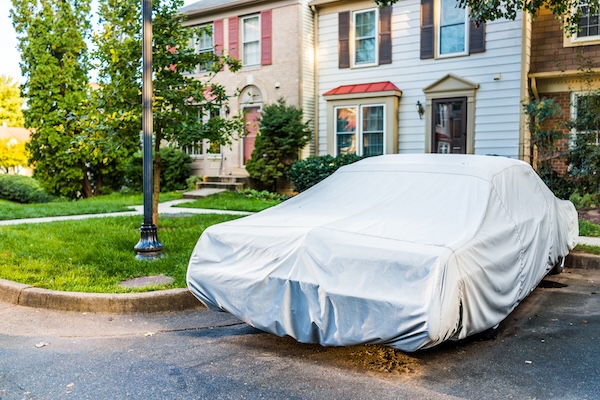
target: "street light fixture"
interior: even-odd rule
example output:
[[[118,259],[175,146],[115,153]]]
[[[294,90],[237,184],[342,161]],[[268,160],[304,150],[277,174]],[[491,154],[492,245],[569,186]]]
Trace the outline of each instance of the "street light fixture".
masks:
[[[142,260],[155,259],[163,256],[162,251],[164,246],[159,240],[157,234],[157,228],[152,222],[153,171],[152,141],[153,133],[152,100],[152,0],[143,0],[142,7],[142,20],[143,24],[142,29],[142,61],[143,65],[142,76],[142,103],[143,107],[142,114],[143,152],[143,176],[144,220],[140,230],[140,241],[133,247],[137,253],[136,258]]]

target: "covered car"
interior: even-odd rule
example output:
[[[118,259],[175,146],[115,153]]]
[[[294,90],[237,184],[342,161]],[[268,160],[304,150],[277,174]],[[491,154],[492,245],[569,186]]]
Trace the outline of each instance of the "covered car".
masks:
[[[466,155],[427,154],[423,155],[388,155],[369,158],[341,168],[319,184],[279,205],[253,215],[210,227],[201,235],[189,262],[187,280],[190,291],[210,308],[229,312],[255,328],[281,336],[291,336],[298,341],[333,346],[364,344],[384,344],[409,352],[434,346],[446,340],[458,340],[497,326],[575,246],[578,235],[577,213],[571,202],[557,199],[527,163],[503,157]]]

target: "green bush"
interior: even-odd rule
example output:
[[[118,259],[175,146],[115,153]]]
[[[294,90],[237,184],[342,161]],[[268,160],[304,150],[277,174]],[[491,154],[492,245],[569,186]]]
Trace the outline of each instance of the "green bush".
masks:
[[[0,174],[0,199],[12,201],[20,203],[45,203],[53,201],[53,197],[46,193],[38,182],[34,179],[30,177],[18,175],[10,175]]]
[[[591,194],[587,193],[582,195],[578,192],[574,192],[568,199],[575,205],[576,209],[590,209],[597,208],[599,203],[600,197],[598,194]]]
[[[198,182],[203,182],[203,176],[195,175],[188,177],[185,182],[186,182],[186,186],[187,190],[196,190],[196,186]]]
[[[190,177],[192,158],[187,154],[174,148],[164,147],[159,152],[161,159],[162,169],[161,167],[160,184],[161,192],[165,192],[179,190],[183,190],[187,188],[186,180]],[[125,181],[128,188],[136,192],[141,192],[143,189],[143,166],[142,153],[138,151],[130,160],[126,169],[125,175]]]
[[[296,191],[301,192],[306,190],[329,176],[342,166],[347,165],[362,159],[362,157],[352,154],[345,154],[334,157],[330,155],[318,156],[312,156],[306,159],[295,162],[290,169],[287,175],[289,179],[293,182]]]
[[[260,191],[253,189],[244,189],[238,192],[248,198],[262,200],[281,200],[283,196],[281,194],[270,192],[266,190]]]
[[[246,169],[252,179],[263,189],[270,189],[276,191],[277,179],[285,176],[291,166],[298,158],[298,151],[309,143],[311,134],[307,123],[303,122],[303,113],[301,109],[286,105],[284,99],[280,98],[275,104],[266,105],[262,110],[260,120],[260,130],[255,142],[255,147],[246,165]]]

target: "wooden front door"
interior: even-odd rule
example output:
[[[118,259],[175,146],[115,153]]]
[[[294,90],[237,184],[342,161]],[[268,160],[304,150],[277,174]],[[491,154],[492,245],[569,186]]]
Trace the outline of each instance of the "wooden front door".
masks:
[[[258,120],[260,116],[260,107],[257,106],[253,107],[248,107],[244,108],[246,121],[245,128],[245,135],[243,141],[243,165],[246,165],[247,161],[251,158],[251,155],[254,149],[254,145],[259,128]]]
[[[451,99],[445,99],[433,100],[432,136],[432,144],[431,153],[448,153],[467,154],[467,98],[453,98]]]

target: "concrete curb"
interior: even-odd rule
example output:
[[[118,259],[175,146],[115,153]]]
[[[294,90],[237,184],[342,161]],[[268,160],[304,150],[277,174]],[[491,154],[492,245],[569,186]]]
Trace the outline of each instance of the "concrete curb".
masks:
[[[197,308],[205,308],[203,304],[191,294],[187,288],[128,294],[104,294],[56,291],[38,288],[28,285],[0,279],[0,301],[15,305],[64,311],[103,313],[117,313],[121,314],[134,313],[144,313],[178,311]],[[592,269],[600,269],[600,256],[579,252],[573,252],[565,259],[565,266],[569,268]]]
[[[66,311],[102,313],[143,313],[175,311],[204,307],[200,301],[194,297],[188,289],[174,289],[140,293],[122,294],[110,294],[88,293],[56,291],[39,288],[6,280],[0,279],[0,301],[21,306]]]

